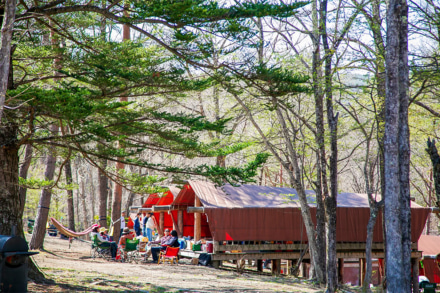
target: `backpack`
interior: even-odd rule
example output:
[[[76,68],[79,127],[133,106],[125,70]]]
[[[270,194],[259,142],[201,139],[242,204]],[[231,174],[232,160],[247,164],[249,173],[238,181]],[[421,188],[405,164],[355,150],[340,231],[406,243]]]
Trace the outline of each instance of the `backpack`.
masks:
[[[203,253],[199,255],[198,264],[203,266],[207,266],[211,264],[211,255],[206,253]]]

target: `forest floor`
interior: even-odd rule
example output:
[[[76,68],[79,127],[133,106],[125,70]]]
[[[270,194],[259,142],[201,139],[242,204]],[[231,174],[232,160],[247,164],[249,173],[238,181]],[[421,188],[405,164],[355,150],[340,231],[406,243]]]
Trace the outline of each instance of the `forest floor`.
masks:
[[[172,292],[244,292],[248,293],[291,292],[324,292],[325,290],[306,280],[284,275],[279,277],[247,271],[241,274],[237,273],[232,264],[227,268],[215,269],[211,267],[192,265],[190,259],[183,259],[179,261],[179,265],[144,263],[137,264],[109,261],[99,258],[93,260],[90,256],[90,243],[74,240],[70,248],[68,240],[46,236],[44,243],[45,250],[32,257],[36,264],[53,283],[39,284],[32,282],[27,283],[29,292],[145,292],[153,293]],[[357,288],[347,288],[344,292],[358,292]]]

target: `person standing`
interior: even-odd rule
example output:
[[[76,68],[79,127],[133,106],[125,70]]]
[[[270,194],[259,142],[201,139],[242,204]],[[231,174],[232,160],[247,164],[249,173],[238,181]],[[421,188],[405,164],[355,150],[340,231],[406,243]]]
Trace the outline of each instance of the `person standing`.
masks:
[[[143,223],[142,228],[143,236],[146,237],[147,237],[147,222],[149,218],[149,214],[147,213],[143,218],[142,225]]]
[[[119,221],[120,221],[120,235],[118,239],[122,236],[123,231],[126,226],[125,217],[126,217],[126,213],[127,212],[123,211],[120,218],[114,222],[113,221],[113,225]]]
[[[150,215],[147,222],[147,236],[149,241],[153,241],[153,237],[152,233],[156,226],[154,215],[153,213],[148,214]]]
[[[136,216],[135,220],[134,221],[134,230],[136,234],[136,236],[140,236],[141,235],[141,231],[140,220],[141,213],[137,213]]]

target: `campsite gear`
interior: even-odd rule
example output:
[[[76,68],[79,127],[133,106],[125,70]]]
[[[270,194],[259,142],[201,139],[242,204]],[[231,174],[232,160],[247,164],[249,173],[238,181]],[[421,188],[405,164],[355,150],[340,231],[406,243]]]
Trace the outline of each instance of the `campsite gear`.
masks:
[[[169,260],[170,264],[174,264],[174,260],[175,260],[177,265],[178,263],[178,255],[180,248],[178,247],[172,247],[168,246],[165,251],[161,251],[159,255],[158,265],[162,260],[162,263],[166,263],[164,262]]]
[[[35,222],[35,220],[29,219],[28,218],[27,229],[28,234],[32,234],[33,233],[33,229]]]
[[[213,241],[207,241],[206,247],[208,248],[206,249],[207,253],[213,253]]]
[[[32,255],[38,254],[38,252],[30,252],[26,241],[22,237],[14,236],[0,235],[0,251],[1,255],[0,270],[0,292],[27,292],[27,261],[29,256]]]
[[[182,239],[177,240],[179,241],[180,250],[181,249],[185,249],[186,247],[186,241]]]
[[[198,244],[193,244],[192,246],[192,250],[195,251],[201,251],[202,249],[202,244],[200,243]]]
[[[111,257],[111,247],[107,245],[108,242],[105,244],[99,241],[97,235],[94,235],[93,240],[91,251],[91,255],[92,259],[96,259],[94,258],[99,257],[106,259],[110,259]]]
[[[420,284],[420,288],[424,290],[422,291],[425,293],[435,293],[436,289],[436,283],[422,282]]]
[[[207,266],[210,265],[211,261],[211,255],[207,253],[203,253],[199,255],[198,264],[203,266]]]
[[[126,239],[125,242],[126,240],[125,248],[120,248],[120,253],[121,257],[124,262],[133,262],[137,263],[141,260],[141,256],[139,252],[139,246],[138,248],[139,240],[140,239],[136,239],[130,240],[132,239]]]
[[[51,217],[52,218],[50,218],[53,224],[60,232],[62,234],[69,237],[77,237],[89,234],[95,227],[99,226],[98,224],[94,224],[85,230],[80,232],[78,232],[72,231],[65,227],[59,222],[55,219]]]
[[[49,236],[53,236],[53,237],[57,236],[58,232],[57,228],[52,224],[51,223],[48,229],[47,228],[48,234]]]

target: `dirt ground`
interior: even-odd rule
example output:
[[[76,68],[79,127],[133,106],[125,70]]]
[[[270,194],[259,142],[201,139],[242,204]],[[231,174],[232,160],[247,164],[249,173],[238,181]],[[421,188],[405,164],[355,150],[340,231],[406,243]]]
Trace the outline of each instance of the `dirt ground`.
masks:
[[[45,250],[32,258],[48,278],[53,280],[55,284],[36,284],[32,282],[27,283],[29,292],[151,292],[246,292],[250,293],[265,292],[323,292],[324,288],[318,288],[313,284],[307,281],[288,276],[275,277],[268,274],[262,275],[251,272],[237,273],[231,264],[230,268],[222,269],[194,265],[187,259],[180,260],[179,265],[144,263],[137,264],[109,261],[99,258],[93,260],[90,256],[90,244],[75,239],[69,249],[69,241],[47,236],[44,243]]]

